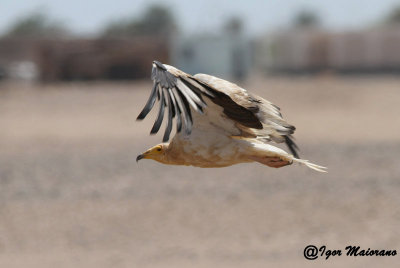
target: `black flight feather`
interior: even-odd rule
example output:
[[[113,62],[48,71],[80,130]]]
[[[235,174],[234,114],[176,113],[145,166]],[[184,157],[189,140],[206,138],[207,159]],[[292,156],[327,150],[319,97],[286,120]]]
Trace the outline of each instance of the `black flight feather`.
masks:
[[[163,118],[164,114],[165,102],[164,92],[161,90],[160,89],[161,93],[161,99],[158,113],[157,118],[152,128],[150,133],[153,134],[157,133],[161,125]]]
[[[170,96],[168,93],[168,89],[164,89],[166,92],[163,94],[168,95],[164,98],[167,100],[168,114],[168,121],[167,126],[165,130],[163,138],[163,142],[167,142],[169,139],[170,134],[172,130],[172,120],[174,115],[173,108],[173,104]]]
[[[179,106],[176,102],[174,95],[171,89],[168,89],[168,91],[171,101],[172,99],[173,107],[176,113],[177,125],[177,132],[179,133],[181,131],[182,125],[181,116],[181,112]]]
[[[299,156],[297,151],[298,149],[298,147],[293,140],[293,137],[290,135],[286,135],[282,137],[286,138],[285,139],[285,142],[291,152],[292,153],[294,157],[299,159]]]
[[[203,113],[203,107],[207,106],[206,105],[201,95],[201,91],[189,82],[183,79],[181,81],[200,99],[200,103],[195,101],[196,104],[199,110]]]
[[[184,98],[183,93],[180,92],[182,91],[178,91],[179,94],[181,99],[182,99],[183,105],[184,103],[183,109],[185,114],[185,118],[187,118],[187,120],[185,126],[185,130],[187,135],[191,134],[193,122],[190,107],[188,101]]]
[[[191,76],[188,77],[182,77],[182,80],[184,80],[189,83],[192,84],[192,83],[188,81],[191,81],[198,84],[203,87],[201,89],[196,87],[197,86],[193,85],[193,88],[196,88],[196,91],[199,91],[204,94],[211,98],[215,97],[213,93],[211,92],[215,92],[215,90],[210,88],[211,87],[205,86],[205,84],[195,78]]]
[[[150,111],[153,107],[156,100],[157,85],[158,84],[154,83],[150,96],[145,106],[139,115],[138,114],[137,120],[141,120],[145,118],[146,116]]]
[[[183,95],[178,89],[174,88],[174,95],[176,100],[183,115],[184,124],[185,128],[185,132],[189,135],[191,133],[192,123],[192,119],[189,105],[186,99],[184,99]]]
[[[158,87],[157,94],[157,98],[159,101],[161,97],[160,93],[161,89],[159,83],[156,83]]]

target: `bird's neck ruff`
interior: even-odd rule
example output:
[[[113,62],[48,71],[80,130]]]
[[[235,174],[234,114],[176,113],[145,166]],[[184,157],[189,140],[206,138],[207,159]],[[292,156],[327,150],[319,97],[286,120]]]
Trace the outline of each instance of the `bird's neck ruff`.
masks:
[[[182,150],[177,149],[176,146],[173,145],[173,143],[170,143],[166,145],[163,157],[158,160],[155,161],[157,161],[164,164],[175,165],[189,165],[186,160],[187,160]]]
[[[183,153],[175,148],[177,146],[172,146],[172,144],[167,143],[163,143],[162,146],[162,152],[154,154],[152,153],[147,153],[145,157],[144,158],[150,159],[154,160],[163,164],[174,165],[189,165],[186,160],[187,160]],[[151,150],[154,148],[158,146],[156,146],[149,150],[153,151]]]

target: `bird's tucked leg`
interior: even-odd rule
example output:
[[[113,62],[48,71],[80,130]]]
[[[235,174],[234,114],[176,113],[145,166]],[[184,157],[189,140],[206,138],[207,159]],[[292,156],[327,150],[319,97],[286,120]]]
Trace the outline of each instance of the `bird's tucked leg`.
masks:
[[[264,157],[254,156],[250,156],[250,159],[260,163],[271,167],[278,168],[288,165],[292,164],[292,161],[287,161],[289,160],[282,159],[279,157]]]

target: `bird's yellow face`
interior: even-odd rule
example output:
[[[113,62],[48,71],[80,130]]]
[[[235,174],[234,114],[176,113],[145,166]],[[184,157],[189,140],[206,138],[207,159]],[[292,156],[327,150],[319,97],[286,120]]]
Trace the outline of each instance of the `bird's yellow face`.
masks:
[[[152,159],[161,162],[163,162],[165,153],[166,146],[164,144],[160,144],[151,148],[145,152],[137,156],[136,160],[137,162],[142,159]]]

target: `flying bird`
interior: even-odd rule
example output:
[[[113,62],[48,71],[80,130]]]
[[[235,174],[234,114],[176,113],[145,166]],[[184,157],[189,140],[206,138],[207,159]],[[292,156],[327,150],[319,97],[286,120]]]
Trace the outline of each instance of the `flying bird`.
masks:
[[[149,99],[136,120],[143,120],[158,100],[159,106],[156,120],[150,133],[154,134],[158,132],[162,123],[166,110],[168,119],[163,138],[163,143],[154,146],[138,156],[136,160],[147,159],[152,159],[164,164],[179,165],[188,165],[205,168],[224,167],[240,163],[257,162],[271,167],[278,168],[294,163],[298,163],[320,172],[325,172],[325,168],[298,157],[298,146],[294,143],[292,135],[295,131],[295,127],[287,123],[283,118],[279,107],[264,99],[249,92],[235,84],[213,76],[205,74],[190,75],[172,66],[153,60],[151,77],[153,84]],[[271,142],[287,144],[290,153],[270,144]],[[174,117],[176,121],[176,134],[169,143]]]

